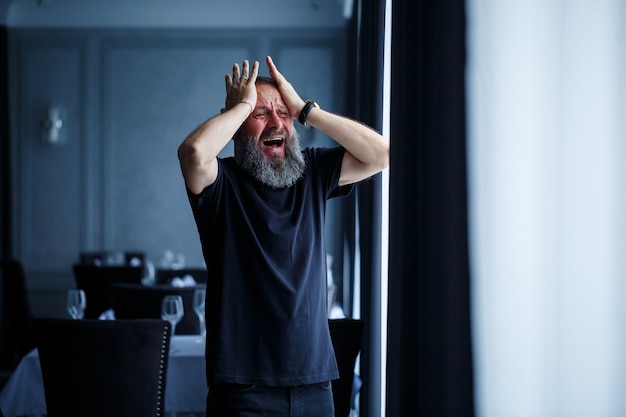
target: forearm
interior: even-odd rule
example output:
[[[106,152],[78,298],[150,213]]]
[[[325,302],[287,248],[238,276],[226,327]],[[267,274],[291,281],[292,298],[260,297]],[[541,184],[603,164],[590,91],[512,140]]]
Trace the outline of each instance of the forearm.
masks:
[[[230,141],[237,130],[243,123],[251,112],[251,106],[245,103],[240,103],[226,111],[207,120],[190,133],[180,146],[184,154],[192,150],[195,155],[203,160],[215,159],[219,153]]]
[[[184,178],[188,186],[193,192],[197,193],[214,181],[217,174],[217,155],[228,143],[251,112],[251,106],[243,102],[234,106],[228,110],[207,120],[188,135],[178,148],[178,154]]]
[[[306,122],[313,127],[321,131],[344,147],[351,155],[364,164],[375,167],[379,170],[385,169],[389,163],[389,143],[387,139],[374,130],[362,123],[339,115],[334,114],[318,108],[313,108],[308,115]]]

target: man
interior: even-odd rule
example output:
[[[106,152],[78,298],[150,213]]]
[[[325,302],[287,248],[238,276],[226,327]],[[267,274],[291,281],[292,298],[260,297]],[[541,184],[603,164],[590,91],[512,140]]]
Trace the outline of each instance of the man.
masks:
[[[226,74],[226,105],[222,112],[200,125],[180,145],[178,153],[208,272],[206,311],[207,334],[206,347],[208,393],[207,416],[333,416],[331,383],[338,375],[327,323],[326,247],[324,233],[326,199],[349,193],[352,183],[368,178],[388,166],[389,145],[387,140],[364,124],[321,110],[313,101],[304,101],[278,70],[271,58],[266,58],[271,77],[258,77],[259,63],[233,64],[232,74]],[[294,118],[321,131],[339,143],[340,147],[301,150],[293,123]],[[218,159],[218,154],[232,138],[235,145],[235,157]]]

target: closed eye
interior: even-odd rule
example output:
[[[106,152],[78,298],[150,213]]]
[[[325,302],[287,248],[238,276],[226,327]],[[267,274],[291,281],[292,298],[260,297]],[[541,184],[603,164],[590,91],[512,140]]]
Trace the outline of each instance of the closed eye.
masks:
[[[257,109],[253,116],[254,118],[263,120],[271,115],[272,111],[271,109],[264,108],[260,108],[258,109]],[[286,108],[282,108],[280,109],[276,109],[275,112],[278,117],[283,118],[289,118],[290,114]]]

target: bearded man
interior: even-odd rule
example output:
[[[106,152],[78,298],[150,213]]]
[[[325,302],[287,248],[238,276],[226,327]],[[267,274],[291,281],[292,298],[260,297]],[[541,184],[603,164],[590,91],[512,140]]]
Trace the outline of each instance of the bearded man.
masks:
[[[208,273],[206,311],[207,416],[291,416],[328,417],[334,414],[331,381],[339,377],[328,328],[327,313],[326,245],[324,231],[326,200],[348,194],[353,184],[387,168],[389,160],[389,142],[378,133],[361,123],[325,111],[310,100],[304,101],[276,67],[271,58],[266,57],[270,77],[258,77],[259,63],[233,64],[232,74],[226,74],[226,106],[220,113],[201,124],[179,145],[178,154]],[[320,130],[340,145],[335,147],[301,149],[293,123],[294,119]],[[235,143],[235,157],[219,158],[218,154],[232,138]]]

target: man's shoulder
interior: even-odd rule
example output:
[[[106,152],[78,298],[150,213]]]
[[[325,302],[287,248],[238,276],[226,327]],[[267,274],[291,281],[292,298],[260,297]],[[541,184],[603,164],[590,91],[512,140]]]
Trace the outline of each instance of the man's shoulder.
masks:
[[[325,158],[342,157],[345,151],[343,147],[339,146],[332,147],[307,147],[302,150],[306,158],[314,159],[321,158]]]
[[[235,164],[235,160],[234,156],[228,156],[226,157],[217,157],[218,163],[227,164],[231,165],[234,164]]]

